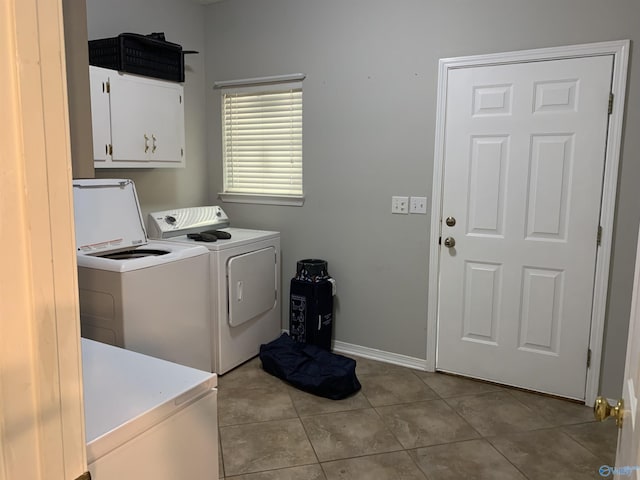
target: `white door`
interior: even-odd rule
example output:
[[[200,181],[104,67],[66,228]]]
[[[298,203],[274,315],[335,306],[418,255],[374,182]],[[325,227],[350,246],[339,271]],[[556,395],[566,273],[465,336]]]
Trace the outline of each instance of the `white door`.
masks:
[[[612,74],[613,55],[451,69],[448,76],[444,148],[445,152],[442,209],[442,241],[439,279],[437,369],[578,399],[584,399],[598,230]]]
[[[636,265],[627,350],[624,381],[623,388],[624,416],[618,440],[618,448],[616,462],[617,472],[616,479],[627,478],[640,479],[640,424],[638,418],[638,398],[640,394],[640,236],[636,258]]]

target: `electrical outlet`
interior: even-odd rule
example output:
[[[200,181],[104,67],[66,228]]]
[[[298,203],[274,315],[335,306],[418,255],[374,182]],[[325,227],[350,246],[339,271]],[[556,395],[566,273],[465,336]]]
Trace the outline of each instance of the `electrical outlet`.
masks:
[[[400,196],[392,196],[392,207],[391,212],[394,214],[408,214],[409,206],[409,198]]]
[[[427,197],[419,197],[411,196],[410,199],[409,208],[409,212],[415,214],[426,214],[427,210]]]

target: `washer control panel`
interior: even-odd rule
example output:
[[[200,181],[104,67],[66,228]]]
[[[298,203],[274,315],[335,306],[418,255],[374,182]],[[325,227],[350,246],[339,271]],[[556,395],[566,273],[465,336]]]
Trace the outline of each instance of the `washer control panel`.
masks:
[[[149,238],[156,239],[163,239],[186,234],[202,232],[202,230],[223,228],[229,226],[229,218],[220,206],[202,206],[176,209],[150,213],[148,217],[148,226],[147,231]]]

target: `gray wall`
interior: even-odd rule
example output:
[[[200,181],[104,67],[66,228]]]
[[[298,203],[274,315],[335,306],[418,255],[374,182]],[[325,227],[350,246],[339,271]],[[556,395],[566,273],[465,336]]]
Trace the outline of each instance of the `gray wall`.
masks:
[[[187,57],[186,98],[187,169],[181,170],[121,170],[97,171],[97,176],[125,176],[135,179],[144,211],[208,203],[221,204],[216,195],[222,189],[219,98],[212,88],[213,81],[301,72],[308,74],[304,84],[304,176],[306,200],[304,207],[223,204],[236,226],[273,229],[282,231],[284,298],[288,298],[288,279],[294,275],[296,260],[309,257],[327,258],[330,272],[338,281],[335,335],[336,340],[425,359],[427,300],[429,215],[390,215],[391,195],[427,195],[431,201],[437,71],[438,58],[620,39],[640,40],[640,4],[635,0],[509,0],[457,1],[415,0],[225,0],[203,8],[192,0],[87,0],[89,38],[99,38],[129,31],[141,33],[164,31],[168,39],[202,54]],[[611,398],[620,396],[640,203],[635,187],[640,179],[639,135],[624,136],[603,363],[602,393]],[[631,55],[625,131],[639,131],[640,67]],[[289,311],[284,307],[283,326]]]
[[[87,15],[85,2],[76,0],[62,0],[63,10],[68,101],[72,170],[74,178],[91,178],[95,177],[93,162],[93,147],[91,125],[92,121],[91,116],[88,62],[87,25],[85,19]]]
[[[185,56],[185,107],[186,167],[182,169],[96,169],[96,178],[132,178],[135,182],[145,219],[148,212],[180,207],[201,205],[206,203],[209,189],[208,178],[208,164],[206,151],[205,96],[205,36],[204,7],[193,1],[174,0],[86,0],[89,39],[112,37],[124,32],[147,34],[153,32],[164,32],[167,40],[182,45],[185,50],[197,50],[201,54]]]
[[[431,195],[434,141],[437,68],[439,58],[620,39],[640,40],[640,4],[634,0],[606,2],[599,0],[486,0],[482,1],[388,0],[228,0],[206,7],[206,61],[208,86],[214,81],[300,72],[308,74],[304,84],[304,183],[306,199],[304,207],[288,207],[227,204],[223,206],[236,226],[274,228],[282,232],[284,288],[294,273],[296,259],[316,256],[328,260],[330,273],[337,279],[338,291],[335,333],[336,340],[425,359],[426,331],[429,216],[390,214],[391,195]],[[636,193],[640,170],[637,153],[640,149],[638,134],[624,137],[604,355],[602,393],[613,398],[620,395],[627,331],[640,198]],[[219,105],[218,94],[207,89],[211,203],[218,203],[216,194],[222,187]],[[638,102],[640,75],[638,63],[631,59],[625,131],[635,132],[640,129]]]

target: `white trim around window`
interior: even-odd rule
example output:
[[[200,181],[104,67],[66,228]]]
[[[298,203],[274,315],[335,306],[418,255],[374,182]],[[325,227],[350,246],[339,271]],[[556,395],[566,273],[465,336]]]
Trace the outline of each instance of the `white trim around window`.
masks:
[[[259,204],[293,206],[302,206],[304,203],[304,196],[298,196],[258,195],[230,193],[220,192],[218,195],[223,202],[234,203]]]

